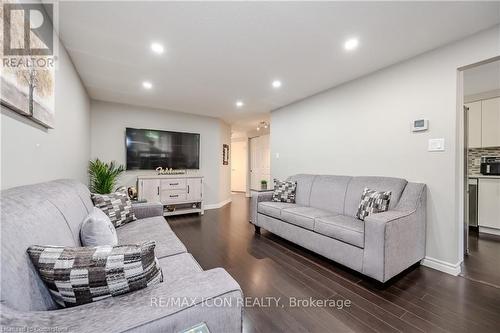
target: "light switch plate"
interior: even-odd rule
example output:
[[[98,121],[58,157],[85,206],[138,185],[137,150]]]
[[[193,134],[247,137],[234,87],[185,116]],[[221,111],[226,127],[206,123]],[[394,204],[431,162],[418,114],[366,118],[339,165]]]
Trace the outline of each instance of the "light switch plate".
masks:
[[[428,142],[428,151],[432,152],[443,151],[445,150],[445,142],[444,138],[438,138],[436,139],[429,139]]]

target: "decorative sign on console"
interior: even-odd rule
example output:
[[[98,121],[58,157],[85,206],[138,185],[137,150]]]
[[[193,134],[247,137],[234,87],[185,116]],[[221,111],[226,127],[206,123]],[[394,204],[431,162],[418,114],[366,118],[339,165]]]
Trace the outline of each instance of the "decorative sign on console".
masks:
[[[159,175],[157,176],[138,176],[138,199],[150,202],[161,202],[164,207],[164,216],[176,215],[194,213],[204,214],[203,191],[203,177],[199,176],[177,175]]]
[[[166,168],[158,167],[154,170],[156,170],[158,175],[181,175],[186,173],[186,170],[178,169]]]

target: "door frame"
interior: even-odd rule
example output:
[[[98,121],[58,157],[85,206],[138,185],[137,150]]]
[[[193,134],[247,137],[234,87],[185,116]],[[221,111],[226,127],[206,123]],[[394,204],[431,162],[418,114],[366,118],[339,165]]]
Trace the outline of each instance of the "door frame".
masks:
[[[458,234],[458,243],[459,263],[463,262],[467,244],[468,229],[466,229],[466,224],[468,227],[468,209],[467,205],[468,201],[468,176],[467,172],[468,166],[468,139],[466,132],[468,126],[465,122],[467,118],[464,111],[464,71],[469,69],[500,60],[500,56],[496,56],[491,58],[468,65],[457,68],[457,98],[456,107],[457,123],[456,130],[457,138],[456,145],[457,143],[456,172],[456,178],[457,188],[456,199],[458,203],[456,213],[458,226],[458,230],[462,230]]]

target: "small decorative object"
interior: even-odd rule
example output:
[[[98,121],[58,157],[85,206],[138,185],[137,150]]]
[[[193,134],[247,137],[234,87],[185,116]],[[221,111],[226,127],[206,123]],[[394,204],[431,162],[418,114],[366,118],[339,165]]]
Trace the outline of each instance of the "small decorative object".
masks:
[[[124,167],[121,165],[117,165],[115,161],[110,162],[109,164],[103,162],[98,159],[89,162],[88,172],[89,174],[89,188],[92,193],[101,194],[108,194],[112,192],[116,185],[119,175],[124,171]]]
[[[128,195],[131,200],[137,200],[138,194],[137,188],[134,186],[129,186],[127,190]]]
[[[186,170],[178,169],[166,168],[158,167],[154,170],[156,170],[158,175],[174,175],[185,174],[186,172]]]
[[[168,205],[167,204],[166,209],[168,212],[171,212],[175,211],[176,207],[173,205]]]
[[[197,208],[197,204],[195,203],[193,203],[192,206],[193,209],[196,209]]]
[[[267,180],[261,180],[261,188],[262,190],[266,190],[267,188]]]
[[[223,144],[223,165],[228,165],[229,163],[229,145],[225,144]]]

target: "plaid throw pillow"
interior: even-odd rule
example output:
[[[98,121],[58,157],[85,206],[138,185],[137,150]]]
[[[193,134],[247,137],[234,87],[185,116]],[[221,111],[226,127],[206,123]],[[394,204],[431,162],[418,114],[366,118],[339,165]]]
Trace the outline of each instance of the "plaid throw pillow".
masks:
[[[278,202],[295,203],[296,190],[297,184],[295,181],[284,181],[282,182],[274,178],[274,190],[272,198],[272,201]]]
[[[389,207],[390,199],[391,195],[391,191],[382,192],[374,190],[367,188],[365,188],[361,197],[361,201],[358,208],[356,215],[357,218],[364,221],[368,215],[387,211]]]
[[[132,208],[132,203],[127,194],[126,190],[120,190],[110,194],[92,194],[91,197],[93,202],[96,207],[100,209],[108,216],[115,227],[118,227],[129,222],[136,220],[136,218]]]
[[[161,268],[154,254],[155,242],[150,241],[139,245],[100,246],[79,248],[50,246],[31,246],[27,251],[41,278],[48,288],[55,302],[64,307],[70,307],[97,301],[108,297],[115,296],[154,285],[163,281]]]

